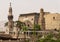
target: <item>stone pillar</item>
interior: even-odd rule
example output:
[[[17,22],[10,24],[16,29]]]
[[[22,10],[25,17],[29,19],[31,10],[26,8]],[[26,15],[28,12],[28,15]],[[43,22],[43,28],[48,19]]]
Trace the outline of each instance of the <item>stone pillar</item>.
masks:
[[[41,30],[44,30],[45,28],[45,20],[44,15],[44,11],[41,7],[40,11],[39,22],[39,23]]]

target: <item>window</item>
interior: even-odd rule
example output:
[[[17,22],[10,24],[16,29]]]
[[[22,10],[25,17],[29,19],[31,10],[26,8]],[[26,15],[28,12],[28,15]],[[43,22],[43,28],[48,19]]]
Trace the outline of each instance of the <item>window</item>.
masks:
[[[28,26],[29,28],[29,23]]]
[[[56,27],[54,30],[57,31]]]
[[[53,20],[55,20],[55,17],[53,17]]]
[[[34,18],[30,19],[33,20],[33,19]]]

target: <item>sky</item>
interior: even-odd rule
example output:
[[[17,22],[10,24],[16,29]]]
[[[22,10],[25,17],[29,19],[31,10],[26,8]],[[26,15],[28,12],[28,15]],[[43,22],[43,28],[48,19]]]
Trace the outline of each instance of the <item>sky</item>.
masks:
[[[45,10],[43,11],[55,13],[60,13],[60,0],[0,0],[0,21],[4,21],[8,21],[8,18],[7,17],[9,13],[8,12],[10,3],[10,1],[12,5],[14,20],[13,18],[14,22],[16,20],[18,20],[19,15],[25,13],[38,12],[40,12],[40,9],[43,8]],[[2,22],[0,22],[0,23],[1,23]]]
[[[14,20],[18,20],[18,17],[20,14],[33,12],[40,12],[40,8],[43,8],[44,10],[44,11],[56,13],[60,13],[60,0],[0,0],[0,21],[7,21],[9,19],[7,19],[9,7],[10,1],[12,4],[13,13],[14,17]]]

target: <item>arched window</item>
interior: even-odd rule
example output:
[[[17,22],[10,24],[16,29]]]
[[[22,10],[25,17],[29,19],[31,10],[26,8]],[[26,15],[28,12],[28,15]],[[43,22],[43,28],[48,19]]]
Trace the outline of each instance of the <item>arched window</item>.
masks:
[[[55,17],[53,17],[53,20],[55,20]]]
[[[30,19],[33,20],[33,19],[34,18]]]
[[[28,26],[29,28],[29,23]]]

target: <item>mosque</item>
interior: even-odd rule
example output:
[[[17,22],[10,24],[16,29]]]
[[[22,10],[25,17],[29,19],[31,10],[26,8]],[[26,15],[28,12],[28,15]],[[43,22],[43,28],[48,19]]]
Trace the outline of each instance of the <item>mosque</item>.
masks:
[[[40,27],[42,31],[35,31],[39,34],[40,34],[44,35],[45,33],[45,35],[49,33],[51,31],[44,31],[47,30],[60,30],[60,14],[59,13],[55,13],[45,12],[43,8],[41,8],[39,13],[35,12],[31,13],[20,14],[18,20],[18,21],[23,22],[27,27],[28,25],[28,29],[35,29],[33,28],[35,24],[41,25],[40,26]],[[19,37],[18,34],[19,28],[16,27],[16,24],[13,20],[12,7],[10,2],[9,12],[8,10],[9,14],[8,15],[8,25],[4,27],[6,27],[6,31],[4,32],[0,32],[0,39],[9,39],[9,42],[11,38],[13,40],[14,38],[17,42],[17,37],[20,39],[21,38],[25,38],[25,37],[26,36],[26,38],[29,38],[30,39],[32,37],[29,36],[24,35],[23,33],[19,34]],[[28,31],[24,33],[29,33],[27,34],[30,35],[32,34],[28,34],[33,31]],[[56,34],[56,31],[52,32]],[[19,40],[19,41],[20,41],[21,40]],[[15,42],[15,41],[14,40],[14,42]]]
[[[33,12],[34,13],[30,13],[20,14],[18,20],[19,21],[25,23],[27,27],[28,25],[29,29],[33,29],[34,25],[35,24],[39,24],[42,31],[43,30],[60,30],[60,14],[59,13],[55,13],[45,12],[43,8],[41,8],[39,13]],[[6,26],[6,30],[5,33],[11,35],[12,35],[13,38],[16,38],[18,35],[17,36],[19,28],[16,27],[16,23],[13,22],[13,17],[11,4],[10,2],[9,12],[8,10],[9,14],[8,15],[8,26]],[[14,35],[14,36],[13,37],[13,35]]]

